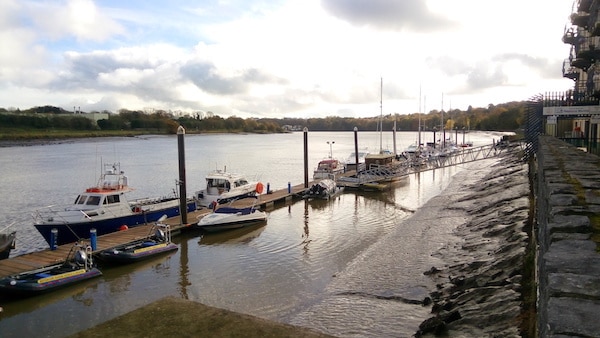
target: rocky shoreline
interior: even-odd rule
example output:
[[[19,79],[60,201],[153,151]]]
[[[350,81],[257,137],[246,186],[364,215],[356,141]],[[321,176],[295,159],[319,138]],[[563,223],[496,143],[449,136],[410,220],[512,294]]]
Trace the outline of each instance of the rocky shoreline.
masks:
[[[449,243],[433,255],[443,261],[445,265],[433,267],[424,273],[435,281],[437,289],[432,291],[426,303],[432,302],[432,316],[421,324],[415,336],[419,337],[433,335],[481,337],[521,337],[524,329],[528,324],[524,323],[523,294],[525,263],[529,241],[530,215],[530,187],[528,175],[528,166],[517,156],[518,148],[514,152],[506,154],[503,159],[492,167],[490,173],[473,185],[466,187],[469,193],[449,202],[446,208],[466,214],[468,221],[453,230],[457,240]]]

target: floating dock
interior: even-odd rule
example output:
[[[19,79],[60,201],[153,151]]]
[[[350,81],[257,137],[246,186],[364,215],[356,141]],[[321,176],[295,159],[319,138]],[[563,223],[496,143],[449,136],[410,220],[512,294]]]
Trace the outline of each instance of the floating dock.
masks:
[[[73,245],[71,243],[59,246],[54,250],[47,249],[6,259],[0,261],[0,278],[37,269],[64,262]],[[295,198],[300,199],[306,188],[311,186],[314,182],[310,181],[306,187],[302,184],[293,185],[289,184],[287,188],[268,192],[264,194],[258,195],[258,199],[249,199],[245,201],[238,201],[233,204],[236,206],[248,206],[253,204],[264,210],[272,209],[278,204],[291,202]],[[120,231],[97,237],[95,253],[139,240],[148,237],[154,223],[136,226],[124,231]],[[437,162],[424,168],[413,168],[408,173],[433,169],[445,166],[470,162],[498,155],[502,150],[493,145],[466,149],[447,157],[443,161]],[[199,217],[210,213],[211,209],[203,208],[187,214],[188,224],[182,224],[180,215],[166,220],[165,223],[170,225],[173,236],[187,229],[194,229]],[[336,178],[353,175],[356,171],[352,170],[340,175]],[[370,183],[376,185],[381,182],[371,180]],[[339,186],[351,186],[351,184],[344,184],[340,182]],[[385,181],[386,177],[382,176],[380,181]]]
[[[74,244],[74,243],[60,245],[54,250],[47,249],[0,260],[0,278],[33,270],[57,264],[63,263]],[[97,237],[95,253],[148,237],[154,223],[130,227],[128,230],[120,231]],[[278,204],[284,204],[291,201],[295,198],[300,198],[305,189],[304,184],[290,185],[284,189],[273,191],[259,195],[257,200],[252,199],[253,202],[262,209],[269,209],[273,208]],[[187,214],[188,224],[182,224],[180,216],[169,218],[163,222],[170,225],[172,234],[177,235],[186,230],[194,229],[200,217],[212,212],[207,208],[202,208]],[[236,205],[242,205],[247,204],[250,202],[238,201]],[[89,239],[84,239],[84,241],[89,241]]]

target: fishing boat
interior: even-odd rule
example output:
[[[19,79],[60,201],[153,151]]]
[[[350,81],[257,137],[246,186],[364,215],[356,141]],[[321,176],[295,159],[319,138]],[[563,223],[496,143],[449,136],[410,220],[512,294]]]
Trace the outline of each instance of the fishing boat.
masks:
[[[313,185],[305,191],[302,197],[305,199],[320,199],[327,200],[332,198],[338,195],[343,191],[343,187],[337,185],[335,181],[331,179],[323,179],[313,184]]]
[[[133,189],[128,186],[128,178],[120,168],[120,163],[104,164],[104,169],[96,185],[85,190],[77,197],[72,205],[64,206],[52,206],[37,210],[33,214],[35,227],[51,247],[68,243],[72,243],[84,238],[89,238],[90,230],[95,229],[98,236],[114,232],[138,225],[156,221],[163,215],[174,217],[180,215],[180,201],[175,189],[172,195],[164,197],[158,197],[144,198],[128,201],[126,197]],[[188,212],[196,210],[196,202],[192,198],[186,202]]]
[[[314,171],[313,175],[313,179],[317,180],[318,179],[325,179],[334,178],[338,175],[345,172],[344,166],[339,160],[330,158],[328,159],[324,159],[319,162],[316,169]]]
[[[227,203],[234,200],[248,197],[252,197],[262,193],[264,187],[261,182],[250,182],[244,175],[236,173],[228,172],[226,170],[214,170],[205,177],[206,183],[206,188],[195,193],[195,199],[200,206],[212,208],[216,203],[221,204]]]
[[[11,250],[15,248],[16,236],[16,231],[12,231],[14,232],[6,233],[1,233],[0,236],[0,260],[8,258],[10,254]]]
[[[150,234],[146,238],[105,250],[98,255],[99,259],[107,263],[132,263],[147,259],[166,253],[178,250],[178,246],[171,242],[171,231],[169,225],[163,223],[167,216],[162,216],[150,230]]]
[[[251,206],[237,207],[230,205],[222,206],[216,205],[212,213],[198,217],[199,221],[197,227],[208,232],[212,232],[242,228],[248,226],[266,222],[267,218],[267,213],[256,208],[254,204]]]
[[[97,277],[102,275],[101,271],[97,269],[92,259],[92,248],[88,245],[77,242],[71,249],[68,254],[65,262],[18,274],[13,275],[0,279],[0,291],[8,295],[33,295],[43,293],[80,282],[92,278]]]

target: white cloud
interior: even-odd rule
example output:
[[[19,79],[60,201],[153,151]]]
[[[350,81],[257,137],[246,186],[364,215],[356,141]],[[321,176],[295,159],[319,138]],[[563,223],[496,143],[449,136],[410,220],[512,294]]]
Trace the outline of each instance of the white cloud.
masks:
[[[103,41],[117,34],[123,33],[123,29],[120,24],[103,13],[95,4],[92,0],[68,0],[56,3],[38,2],[27,2],[27,13],[34,26],[38,28],[38,32],[44,36],[54,40],[66,37],[72,37],[81,40]]]
[[[0,97],[6,106],[56,104],[92,103],[95,110],[140,109],[151,106],[162,109],[202,110],[224,115],[233,111],[239,116],[324,116],[340,114],[347,116],[373,116],[379,113],[380,77],[384,79],[384,112],[412,113],[418,110],[419,87],[432,110],[440,108],[442,92],[456,108],[527,99],[539,91],[571,89],[572,82],[561,78],[561,63],[569,50],[560,40],[571,5],[540,0],[495,2],[464,0],[408,0],[391,3],[383,0],[344,0],[212,1],[184,8],[151,0],[130,9],[126,1],[104,8],[102,3],[89,0],[69,0],[56,3],[7,0],[0,5],[0,37],[5,47],[0,53],[0,85],[5,91]]]

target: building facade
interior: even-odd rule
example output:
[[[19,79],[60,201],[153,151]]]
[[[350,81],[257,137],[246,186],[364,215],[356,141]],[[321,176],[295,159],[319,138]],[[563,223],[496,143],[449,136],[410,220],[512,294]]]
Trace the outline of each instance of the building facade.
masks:
[[[563,93],[546,94],[543,101],[544,103],[543,114],[545,118],[545,133],[565,140],[581,140],[584,144],[597,143],[599,139],[598,126],[600,120],[600,0],[575,0],[562,38],[563,42],[570,45],[570,53],[563,63],[562,72],[564,77],[573,80],[574,84],[573,89]]]

